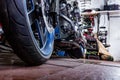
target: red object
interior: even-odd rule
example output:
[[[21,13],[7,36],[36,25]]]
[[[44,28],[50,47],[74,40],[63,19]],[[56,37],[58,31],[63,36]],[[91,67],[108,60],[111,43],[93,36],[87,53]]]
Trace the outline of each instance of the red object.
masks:
[[[89,16],[90,19],[93,26],[95,25],[94,20],[94,16]]]
[[[93,29],[94,28],[89,28],[87,29],[89,33],[92,33]]]

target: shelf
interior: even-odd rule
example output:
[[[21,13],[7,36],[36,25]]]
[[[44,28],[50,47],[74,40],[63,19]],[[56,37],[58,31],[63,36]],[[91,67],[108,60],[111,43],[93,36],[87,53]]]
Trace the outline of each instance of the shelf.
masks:
[[[112,10],[106,11],[108,10],[104,11],[100,11],[90,12],[85,12],[80,14],[83,16],[87,16],[100,14],[104,14],[108,13],[113,14],[120,13],[120,10]]]

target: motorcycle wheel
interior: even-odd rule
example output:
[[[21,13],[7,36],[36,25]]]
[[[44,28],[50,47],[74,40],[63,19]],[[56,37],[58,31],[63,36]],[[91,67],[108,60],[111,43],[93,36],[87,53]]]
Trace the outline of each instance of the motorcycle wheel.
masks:
[[[30,65],[39,65],[43,63],[50,58],[51,55],[53,50],[54,38],[54,30],[52,24],[51,26],[52,21],[51,17],[48,15],[49,7],[49,2],[46,1],[48,0],[41,0],[41,3],[40,0],[1,0],[0,6],[1,8],[1,16],[3,28],[4,31],[8,41],[12,47],[14,51],[18,56],[19,57],[26,63]]]

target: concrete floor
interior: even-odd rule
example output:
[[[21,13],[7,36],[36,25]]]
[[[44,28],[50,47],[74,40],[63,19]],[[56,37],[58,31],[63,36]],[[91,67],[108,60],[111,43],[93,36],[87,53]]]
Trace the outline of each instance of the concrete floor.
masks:
[[[12,53],[0,53],[0,80],[120,80],[120,66],[119,62],[112,62],[93,60],[78,59],[60,58],[52,58],[49,60],[44,64],[39,66],[29,67],[27,66]]]

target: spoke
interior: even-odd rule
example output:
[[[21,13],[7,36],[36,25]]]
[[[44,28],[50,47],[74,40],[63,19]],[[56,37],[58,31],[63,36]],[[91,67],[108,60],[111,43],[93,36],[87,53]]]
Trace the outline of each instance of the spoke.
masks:
[[[33,11],[32,11],[27,15],[29,16],[30,24],[32,25],[34,22],[36,18],[35,12]]]
[[[27,12],[30,22],[31,26],[35,20],[35,16],[36,18],[35,13],[35,2],[32,0],[26,0],[26,6],[27,4],[26,8],[27,6]]]
[[[38,20],[35,21],[36,25],[35,24],[36,28],[38,35],[37,34],[39,42],[41,48],[44,44],[44,36],[42,31],[41,28],[42,25],[38,22]]]
[[[39,20],[36,20],[36,27],[38,35],[38,39],[40,40],[40,44],[42,47],[45,43],[47,38],[47,30],[45,26],[45,24],[42,17],[39,17]]]
[[[43,24],[39,24],[39,31],[40,35],[39,35],[43,46],[45,42],[45,36],[47,35],[44,35],[44,31],[43,31],[45,27],[45,25]]]
[[[47,0],[41,0],[42,10],[43,17],[45,24],[46,27],[49,32],[52,32],[54,30],[52,25],[50,25],[52,24],[48,22],[49,16],[49,10],[50,6],[48,5],[50,5]]]

